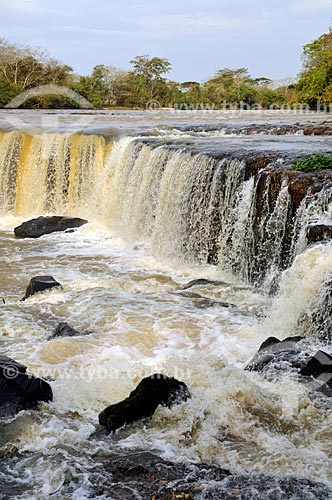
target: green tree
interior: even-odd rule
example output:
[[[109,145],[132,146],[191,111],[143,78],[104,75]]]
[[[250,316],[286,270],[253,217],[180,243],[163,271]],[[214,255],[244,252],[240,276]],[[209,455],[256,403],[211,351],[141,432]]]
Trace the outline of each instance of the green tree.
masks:
[[[25,45],[13,44],[4,38],[0,38],[0,67],[1,105],[3,106],[8,103],[11,99],[23,91],[39,85],[51,83],[61,85],[66,85],[70,82],[72,69],[49,56],[48,52],[40,48],[33,48]],[[46,96],[37,99],[33,101],[33,105],[44,107],[50,107],[50,103],[54,101]]]
[[[251,78],[246,68],[231,69],[226,68],[216,72],[215,76],[207,80],[205,84],[205,90],[215,104],[220,105],[225,102],[229,105],[235,105],[243,102],[247,104],[255,104],[257,91],[255,85],[255,80]]]
[[[136,56],[133,60],[129,61],[133,66],[133,70],[131,73],[131,84],[134,100],[141,107],[145,106],[148,101],[157,100],[164,104],[165,103],[165,99],[169,93],[165,78],[161,75],[167,74],[171,69],[171,63],[167,59],[156,57],[150,58],[148,55]]]
[[[296,88],[302,101],[306,102],[314,108],[319,101],[325,104],[331,104],[332,100],[332,28],[330,28],[329,33],[323,34],[319,38],[304,46],[303,55],[303,68]]]
[[[100,98],[101,107],[108,107],[116,104],[120,96],[124,82],[128,73],[114,66],[106,66],[101,64],[94,67],[91,75],[92,81],[92,86],[95,94],[98,94]]]
[[[3,107],[14,98],[17,94],[17,88],[16,88],[11,84],[2,78],[0,78],[0,107]]]
[[[98,65],[93,68],[91,75],[85,76],[76,75],[70,85],[71,88],[86,98],[96,107],[103,108],[113,106],[132,106],[131,97],[132,91],[129,73],[113,66]]]
[[[68,82],[69,75],[72,70],[69,66],[63,65],[57,60],[50,58],[48,52],[40,48],[34,48],[24,45],[12,44],[4,38],[0,38],[0,77],[7,82],[20,90],[24,90],[39,85],[49,83],[64,84]]]
[[[84,97],[95,107],[101,107],[102,103],[100,92],[98,88],[95,88],[93,80],[91,76],[85,76],[75,75],[72,82],[70,86],[74,91],[78,93]]]

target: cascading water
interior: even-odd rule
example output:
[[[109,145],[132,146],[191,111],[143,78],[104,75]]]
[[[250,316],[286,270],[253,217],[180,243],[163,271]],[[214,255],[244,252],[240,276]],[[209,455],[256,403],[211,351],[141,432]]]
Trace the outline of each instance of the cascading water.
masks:
[[[268,288],[275,285],[281,271],[289,266],[296,255],[302,250],[306,223],[329,212],[330,200],[325,189],[311,200],[305,199],[297,213],[291,216],[291,198],[288,191],[288,178],[285,173],[271,202],[271,178],[265,171],[253,174],[242,159],[217,158],[203,153],[188,152],[182,147],[177,148],[145,142],[126,137],[115,142],[107,142],[102,136],[78,134],[44,134],[30,137],[17,131],[1,135],[0,152],[2,197],[1,202],[2,212],[27,217],[48,213],[75,215],[98,220],[117,232],[130,243],[150,239],[154,255],[161,258],[192,263],[213,263],[251,284],[263,284]]]
[[[305,231],[310,221],[329,223],[332,207],[328,182],[320,191],[305,192],[301,199],[292,192],[293,174],[275,156],[261,165],[259,152],[243,154],[232,138],[216,133],[217,146],[205,143],[196,128],[193,141],[187,131],[183,140],[173,139],[174,129],[160,137],[132,134],[116,138],[94,133],[39,133],[32,136],[16,130],[0,134],[0,247],[2,258],[0,273],[2,304],[0,338],[3,353],[25,363],[34,374],[53,377],[54,403],[42,406],[39,412],[25,412],[2,425],[0,437],[0,498],[44,499],[109,498],[100,485],[112,481],[103,468],[109,453],[146,449],[174,461],[213,463],[252,474],[264,473],[325,479],[332,489],[332,465],[330,420],[332,411],[327,400],[322,404],[291,377],[282,382],[243,371],[245,364],[269,334],[283,338],[296,333],[308,334],[306,319],[320,303],[326,309],[321,284],[327,284],[331,266],[331,245],[322,243],[306,249]],[[164,372],[185,381],[191,387],[192,400],[173,409],[159,408],[150,422],[134,424],[113,436],[88,438],[97,427],[96,414],[107,405],[124,398],[142,377],[154,372]],[[88,218],[90,223],[74,233],[53,234],[34,241],[13,239],[12,230],[21,220],[44,214],[73,215]],[[63,284],[63,289],[33,296],[26,302],[19,301],[31,276],[50,273]],[[60,321],[67,321],[78,330],[93,332],[87,337],[47,339]],[[182,286],[196,277],[211,280],[219,285],[202,284],[185,291]],[[309,343],[313,352],[322,345],[315,337]],[[265,293],[280,286],[280,293],[274,298]],[[202,482],[199,490],[207,494],[212,486]],[[286,495],[278,485],[272,495]],[[319,489],[316,498],[329,499]],[[275,498],[259,492],[261,500]]]
[[[0,135],[1,193],[1,209],[2,215],[12,211],[16,216],[29,216],[49,212],[55,212],[59,210],[64,213],[70,213],[82,210],[91,203],[94,183],[93,179],[97,178],[104,165],[104,157],[106,149],[104,138],[100,136],[55,134],[46,134],[31,136],[18,132],[11,132]]]

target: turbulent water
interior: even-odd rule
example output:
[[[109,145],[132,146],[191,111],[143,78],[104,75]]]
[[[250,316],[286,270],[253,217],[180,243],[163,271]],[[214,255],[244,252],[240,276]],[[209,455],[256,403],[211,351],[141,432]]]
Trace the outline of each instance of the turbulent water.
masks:
[[[289,230],[291,202],[285,177],[272,210],[266,206],[257,225],[255,214],[261,169],[254,175],[248,174],[247,155],[272,154],[271,168],[280,164],[286,169],[294,156],[331,150],[332,137],[303,137],[300,127],[285,137],[273,132],[294,118],[279,116],[250,117],[248,124],[243,116],[229,124],[225,115],[143,113],[78,115],[13,113],[0,115],[0,242],[1,322],[0,337],[1,353],[27,365],[31,374],[53,377],[54,403],[42,405],[39,412],[24,412],[2,423],[0,445],[0,498],[41,499],[45,498],[74,499],[95,498],[91,483],[100,452],[148,450],[173,461],[217,464],[231,469],[325,480],[332,489],[332,405],[324,396],[312,395],[290,375],[281,382],[242,370],[262,341],[271,335],[283,338],[299,332],[309,336],[310,324],[302,318],[310,316],[332,268],[332,248],[328,243],[306,248],[305,229],[311,220],[331,223],[332,197],[328,188],[304,200],[294,216]],[[110,436],[89,438],[97,428],[97,414],[108,405],[126,397],[142,377],[156,372],[175,376],[189,385],[193,397],[188,403],[169,409],[160,407],[150,422],[137,423]],[[24,220],[44,214],[71,215],[88,218],[89,224],[72,233],[55,233],[36,240],[15,240],[12,229]],[[31,277],[50,273],[64,288],[37,295],[24,302],[19,302]],[[93,331],[88,337],[48,339],[59,322],[64,320],[79,331]],[[197,277],[218,281],[218,285],[200,285],[183,292],[184,284]],[[262,124],[263,132],[249,136],[240,129],[256,120]],[[313,354],[319,347],[330,353],[332,349],[312,336],[307,343]],[[288,239],[285,257],[285,233]],[[314,123],[317,117],[305,118]]]

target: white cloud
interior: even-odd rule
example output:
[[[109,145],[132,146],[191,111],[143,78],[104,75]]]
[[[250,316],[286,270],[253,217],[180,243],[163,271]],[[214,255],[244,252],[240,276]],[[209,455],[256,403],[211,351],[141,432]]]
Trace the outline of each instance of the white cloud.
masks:
[[[332,0],[297,0],[296,2],[291,5],[290,10],[294,12],[298,12],[317,11],[332,8]]]
[[[29,11],[38,9],[39,5],[37,0],[0,0],[0,8],[2,7],[7,9],[23,11]]]

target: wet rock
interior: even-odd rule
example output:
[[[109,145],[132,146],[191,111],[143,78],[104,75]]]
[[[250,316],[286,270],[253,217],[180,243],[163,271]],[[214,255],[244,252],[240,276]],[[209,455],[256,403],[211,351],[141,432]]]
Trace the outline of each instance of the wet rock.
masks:
[[[262,500],[283,499],[302,500],[311,498],[317,500],[331,500],[332,491],[326,484],[305,478],[267,474],[247,473],[234,470],[230,471],[222,467],[209,464],[186,464],[167,461],[151,453],[143,452],[137,452],[128,454],[108,454],[107,460],[103,457],[98,457],[99,469],[89,478],[95,497],[103,496],[117,500],[134,500],[138,498],[164,500],[186,499],[191,500],[232,500],[236,499],[247,500],[257,499]]]
[[[197,286],[204,286],[208,285],[217,286],[227,285],[228,284],[222,281],[218,281],[205,279],[195,279],[197,280],[193,280],[186,284],[182,289],[182,290],[186,290],[192,287]]]
[[[73,328],[69,326],[67,322],[61,322],[63,323],[59,323],[55,330],[53,336],[51,337],[57,337],[68,336],[72,337],[73,336],[79,336],[83,335],[80,332]]]
[[[0,356],[0,417],[14,414],[22,410],[35,408],[40,401],[48,402],[53,400],[52,390],[48,383],[41,379],[33,376],[26,373],[27,369],[25,366],[5,356]]]
[[[289,181],[288,189],[294,209],[297,210],[304,198],[320,191],[330,185],[331,179],[331,170],[318,170],[316,171],[305,171],[307,172],[291,171],[288,173]]]
[[[99,414],[99,423],[104,426],[110,431],[114,431],[126,424],[152,416],[159,405],[171,407],[172,405],[181,403],[191,397],[186,384],[175,379],[161,374],[155,374],[148,377],[144,378],[125,400],[108,407]]]
[[[279,344],[279,348],[283,348],[287,342],[287,346],[291,345],[288,343],[295,343],[300,342],[300,341],[305,339],[305,337],[301,336],[291,336],[293,337],[288,337],[284,339],[281,341],[275,337],[270,337],[263,342],[259,348],[259,352],[268,348],[273,345],[278,344]]]
[[[71,327],[66,322],[62,322],[60,323],[59,323],[54,332],[49,338],[49,340],[60,337],[68,337],[81,336],[86,334],[89,332],[83,333],[82,333],[75,329]]]
[[[279,344],[280,342],[280,340],[275,337],[270,337],[264,341],[259,348],[258,352],[262,352],[261,351],[266,349],[272,346],[272,345]]]
[[[262,343],[257,353],[245,368],[246,370],[251,371],[263,372],[271,368],[278,369],[287,369],[291,368],[302,369],[305,365],[310,356],[310,354],[304,350],[303,346],[299,346],[298,343],[304,339],[304,337],[297,336],[295,337],[289,337],[281,341],[275,337],[271,337]]]
[[[62,285],[58,282],[51,276],[39,276],[31,279],[26,291],[25,295],[22,299],[22,301],[26,300],[26,299],[35,294],[42,291],[56,287],[61,287]]]
[[[49,234],[55,232],[62,232],[68,229],[77,228],[87,223],[89,221],[79,218],[66,217],[58,216],[48,216],[46,217],[40,217],[27,221],[23,223],[19,226],[14,229],[14,233],[16,237],[21,238],[38,238],[45,234]]]
[[[202,308],[215,307],[232,308],[236,308],[235,304],[225,302],[216,300],[212,298],[203,296],[199,294],[191,292],[183,291],[182,292],[178,292],[177,294],[186,298],[192,299],[195,306],[195,307]]]
[[[332,341],[331,316],[332,318],[332,283],[330,279],[325,283],[324,283],[317,298],[318,299],[313,305],[313,311],[311,314],[312,328],[313,334],[321,340],[325,342],[331,343]]]
[[[314,225],[309,225],[307,229],[306,235],[308,242],[308,244],[323,241],[327,241],[332,239],[332,227],[331,225],[319,224],[312,224]]]
[[[332,396],[332,356],[329,354],[319,350],[309,359],[304,367],[300,371],[300,375],[304,377],[309,377],[312,379],[306,382],[311,390],[319,391],[330,397]]]
[[[304,376],[311,376],[315,378],[320,377],[323,373],[332,374],[332,356],[320,350],[314,355],[314,356],[310,358],[305,366],[301,369],[300,374]]]
[[[331,123],[325,122],[320,125],[308,125],[304,127],[303,131],[304,135],[324,136],[328,136],[332,135],[332,128]]]
[[[313,355],[301,342],[305,338],[299,336],[295,337],[290,337],[281,341],[274,337],[268,338],[261,346],[258,352],[250,362],[245,369],[251,371],[261,372],[265,373],[270,370],[274,370],[288,372],[293,371],[301,377],[300,382],[306,384],[310,390],[319,391],[330,397],[332,396],[332,356],[320,350]]]

